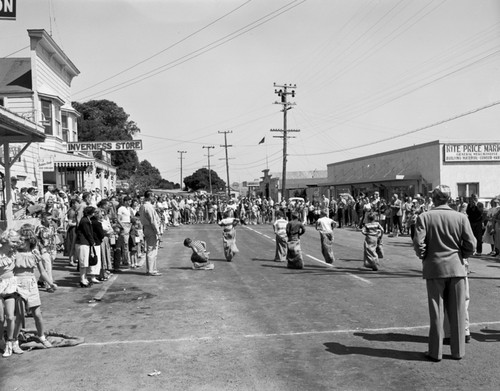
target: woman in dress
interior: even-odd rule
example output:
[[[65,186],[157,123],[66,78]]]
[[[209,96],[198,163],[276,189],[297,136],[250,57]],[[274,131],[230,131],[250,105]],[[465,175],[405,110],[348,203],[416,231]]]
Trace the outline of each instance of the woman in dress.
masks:
[[[220,226],[223,227],[223,245],[225,257],[228,262],[232,261],[232,259],[236,253],[240,252],[239,251],[236,245],[236,232],[234,227],[239,223],[239,219],[232,217],[230,217],[231,213],[228,209],[224,212],[223,219],[219,223]]]
[[[486,220],[487,221],[486,225],[482,239],[483,243],[491,244],[491,252],[487,255],[494,256],[498,255],[498,250],[495,248],[499,246],[495,244],[495,222],[494,217],[500,208],[498,207],[498,203],[496,199],[491,199],[491,208],[487,211]]]
[[[77,219],[77,215],[78,203],[76,199],[71,199],[69,205],[68,211],[66,215],[67,219],[67,229],[64,246],[64,255],[69,257],[69,266],[76,266],[75,258],[75,247],[76,235]]]
[[[98,214],[97,218],[101,226],[100,229],[103,231],[104,235],[101,240],[100,250],[101,260],[101,266],[100,275],[98,279],[101,281],[109,280],[108,279],[113,269],[113,261],[111,249],[111,244],[110,239],[114,232],[109,215],[108,214],[110,207],[110,203],[106,199],[102,199],[97,205],[98,209]]]
[[[87,206],[83,211],[83,215],[77,227],[76,234],[76,242],[75,251],[79,263],[80,281],[80,287],[85,288],[89,287],[94,281],[87,278],[87,274],[89,273],[89,258],[91,251],[91,247],[94,247],[95,243],[91,218],[96,213],[96,208],[92,206]]]

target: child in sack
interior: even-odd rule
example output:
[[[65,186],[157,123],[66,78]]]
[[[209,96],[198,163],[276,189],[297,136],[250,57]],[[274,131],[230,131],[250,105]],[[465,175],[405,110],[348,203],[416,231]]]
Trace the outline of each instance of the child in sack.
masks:
[[[376,217],[375,212],[369,212],[367,216],[367,222],[363,227],[361,231],[364,236],[365,234],[364,249],[364,266],[373,270],[377,271],[379,267],[379,258],[383,258],[382,247],[382,239],[384,230],[378,221],[375,221]]]
[[[184,241],[184,246],[190,248],[192,251],[191,260],[193,264],[193,270],[214,270],[214,264],[209,261],[209,252],[206,251],[206,243],[202,241],[197,240],[193,240],[187,237]]]

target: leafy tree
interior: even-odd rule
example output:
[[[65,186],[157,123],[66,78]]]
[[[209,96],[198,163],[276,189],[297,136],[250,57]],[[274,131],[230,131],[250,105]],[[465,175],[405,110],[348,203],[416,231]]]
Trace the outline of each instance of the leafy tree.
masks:
[[[157,186],[161,189],[167,189],[167,190],[171,189],[175,189],[180,188],[180,185],[178,183],[176,184],[165,179],[161,179],[159,185]]]
[[[147,160],[142,160],[139,164],[135,174],[130,177],[130,183],[134,190],[139,190],[141,193],[147,189],[152,188],[158,188],[161,181],[162,180],[160,172],[157,168],[151,165]]]
[[[202,168],[194,172],[191,176],[185,177],[183,181],[185,185],[185,187],[194,191],[202,189],[203,190],[210,191],[209,174],[209,170],[206,168]],[[223,191],[226,186],[225,182],[221,179],[215,171],[210,170],[210,175],[212,187],[213,192],[219,191]]]
[[[111,101],[107,100],[92,100],[84,103],[74,102],[71,104],[82,116],[78,119],[79,135],[79,141],[105,141],[132,140],[134,135],[141,132],[134,121],[129,120],[129,116],[122,107]],[[119,179],[128,179],[135,173],[139,165],[139,160],[136,151],[111,151],[112,164],[117,167],[117,175]],[[100,153],[96,155],[99,157]]]

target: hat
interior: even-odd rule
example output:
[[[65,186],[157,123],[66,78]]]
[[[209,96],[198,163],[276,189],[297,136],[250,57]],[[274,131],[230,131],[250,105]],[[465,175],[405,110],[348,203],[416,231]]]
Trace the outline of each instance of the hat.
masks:
[[[450,198],[451,194],[451,190],[449,186],[445,185],[439,185],[430,192],[433,199],[441,200],[442,201],[446,201]]]
[[[18,181],[18,180],[17,176],[11,176],[10,180],[11,178],[11,181]]]

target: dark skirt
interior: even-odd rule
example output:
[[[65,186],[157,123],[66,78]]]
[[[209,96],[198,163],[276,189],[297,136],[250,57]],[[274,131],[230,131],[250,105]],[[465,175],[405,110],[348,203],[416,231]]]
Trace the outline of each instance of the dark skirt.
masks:
[[[64,256],[73,257],[75,257],[75,253],[76,231],[76,226],[72,226],[68,228],[64,244],[64,253],[63,251]]]

